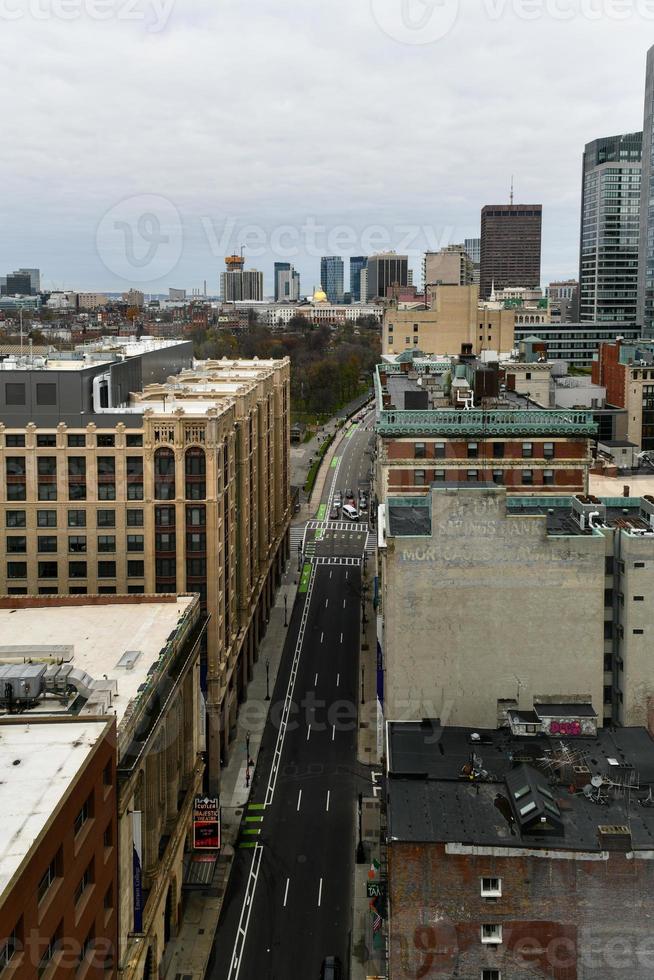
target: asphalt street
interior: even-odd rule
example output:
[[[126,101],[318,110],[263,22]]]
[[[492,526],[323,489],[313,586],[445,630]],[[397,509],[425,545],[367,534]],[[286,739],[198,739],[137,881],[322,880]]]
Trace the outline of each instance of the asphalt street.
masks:
[[[367,538],[368,522],[346,524],[326,521],[334,491],[369,483],[372,412],[360,424],[353,426],[342,443],[325,485],[320,511],[304,537],[300,586],[271,703],[230,882],[216,936],[208,977],[218,980],[248,980],[259,976],[268,980],[318,980],[323,957],[337,954],[347,970],[350,955],[358,793],[366,788],[370,773],[356,759],[361,599],[361,565]]]

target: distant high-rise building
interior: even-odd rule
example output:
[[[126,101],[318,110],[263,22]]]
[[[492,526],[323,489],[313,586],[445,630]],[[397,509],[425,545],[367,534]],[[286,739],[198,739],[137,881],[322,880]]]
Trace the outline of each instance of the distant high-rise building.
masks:
[[[579,323],[579,284],[577,280],[565,280],[550,283],[546,290],[546,294],[551,318],[551,322]]]
[[[481,242],[481,238],[470,238],[464,240],[464,247],[473,264],[473,284],[479,285],[480,279],[480,262]]]
[[[169,301],[176,302],[181,302],[186,300],[186,289],[173,288],[169,288]]]
[[[323,256],[321,259],[321,287],[326,294],[330,303],[335,304],[339,304],[343,302],[344,294],[344,264],[343,259],[339,256]]]
[[[580,250],[580,322],[635,322],[637,317],[639,230],[641,179],[642,132],[597,139],[587,144],[583,154]]]
[[[654,45],[647,53],[643,134],[642,171],[639,241],[639,269],[637,311],[637,322],[641,325],[646,336],[654,336],[654,101]]]
[[[256,270],[245,270],[243,257],[236,255],[226,257],[226,271],[221,274],[221,298],[223,302],[252,301],[263,301],[263,273]]]
[[[489,299],[494,282],[496,289],[513,286],[537,288],[540,284],[542,205],[487,205],[482,208],[481,217],[480,274],[480,298]]]
[[[399,255],[394,252],[386,252],[369,257],[367,265],[367,298],[372,299],[378,297],[386,298],[388,289],[392,287],[407,287],[410,283],[407,255]]]
[[[360,286],[359,303],[366,303],[368,298],[368,270],[367,266],[360,270]]]
[[[36,295],[40,290],[40,269],[34,269],[22,268],[10,273],[0,281],[0,294],[9,296],[26,295]]]
[[[425,252],[423,267],[423,277],[425,287],[437,285],[469,285],[473,283],[473,263],[463,245],[450,245],[437,252]]]
[[[367,267],[367,256],[352,256],[350,259],[350,289],[351,299],[353,303],[361,302],[361,271]]]
[[[290,264],[284,263],[275,263],[275,302],[297,302],[300,297],[300,275]],[[276,268],[279,266],[288,266],[283,268]]]

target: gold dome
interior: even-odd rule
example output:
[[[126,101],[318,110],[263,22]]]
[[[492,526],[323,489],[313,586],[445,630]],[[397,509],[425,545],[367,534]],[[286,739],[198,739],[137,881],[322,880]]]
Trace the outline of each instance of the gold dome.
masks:
[[[322,290],[323,289],[319,287],[315,289],[312,299],[312,303],[327,303],[328,299],[327,294]]]

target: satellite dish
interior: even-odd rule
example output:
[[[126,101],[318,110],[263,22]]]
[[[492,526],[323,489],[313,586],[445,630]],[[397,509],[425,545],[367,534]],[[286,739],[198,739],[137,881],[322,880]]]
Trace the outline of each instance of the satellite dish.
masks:
[[[602,786],[604,780],[602,776],[598,775],[594,775],[591,779],[591,783],[593,787],[598,788]]]
[[[473,732],[470,736],[471,741],[475,742],[479,742],[481,739],[481,737],[479,733]]]

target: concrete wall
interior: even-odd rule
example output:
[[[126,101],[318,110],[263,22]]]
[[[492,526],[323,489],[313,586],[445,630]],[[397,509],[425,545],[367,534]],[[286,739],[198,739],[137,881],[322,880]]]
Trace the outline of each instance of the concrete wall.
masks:
[[[543,517],[527,516],[506,517],[504,490],[482,489],[432,490],[432,537],[390,539],[382,570],[387,719],[415,719],[434,716],[451,725],[494,727],[498,724],[498,699],[517,699],[521,708],[531,709],[534,695],[580,695],[600,709],[603,702],[604,539],[600,536],[547,537]]]

